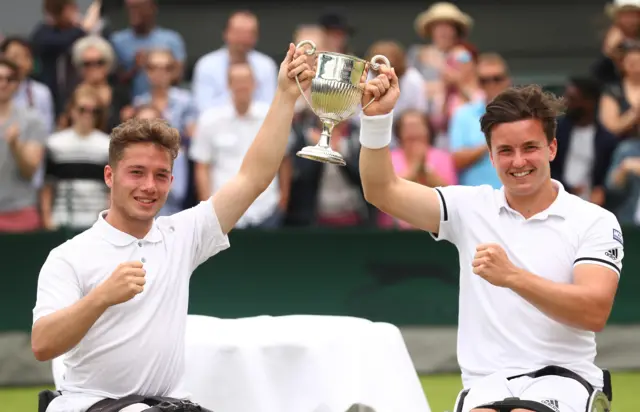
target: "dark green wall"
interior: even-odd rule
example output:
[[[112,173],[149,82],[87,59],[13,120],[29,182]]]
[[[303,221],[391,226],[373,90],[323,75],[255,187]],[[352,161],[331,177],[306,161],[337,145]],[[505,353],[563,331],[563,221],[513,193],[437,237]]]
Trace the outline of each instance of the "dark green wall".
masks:
[[[306,314],[350,315],[402,325],[453,325],[457,320],[458,274],[457,250],[448,243],[433,241],[427,234],[420,232],[345,231],[341,232],[296,231],[276,232],[237,232],[231,234],[231,248],[214,257],[199,268],[192,278],[190,312],[220,317],[238,317],[259,315]],[[50,249],[64,241],[65,233],[0,236],[0,274],[4,281],[0,293],[0,331],[29,330],[39,269]],[[640,280],[633,274],[640,271],[640,257],[630,251],[640,250],[640,231],[626,229],[625,234],[626,253],[622,278],[611,322],[621,324],[640,323],[640,306],[636,301],[636,291],[640,289]]]

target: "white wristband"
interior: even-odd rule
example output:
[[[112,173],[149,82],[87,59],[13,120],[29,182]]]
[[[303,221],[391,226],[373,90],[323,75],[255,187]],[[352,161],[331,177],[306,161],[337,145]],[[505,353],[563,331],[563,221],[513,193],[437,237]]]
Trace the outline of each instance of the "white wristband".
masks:
[[[361,114],[360,143],[363,147],[371,149],[379,149],[388,146],[391,142],[392,138],[393,110],[390,113],[382,115],[372,116],[368,116],[363,113]]]

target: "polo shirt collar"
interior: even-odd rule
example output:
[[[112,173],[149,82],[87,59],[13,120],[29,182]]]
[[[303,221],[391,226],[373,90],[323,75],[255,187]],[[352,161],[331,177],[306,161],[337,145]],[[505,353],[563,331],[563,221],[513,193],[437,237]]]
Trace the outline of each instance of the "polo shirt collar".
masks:
[[[98,219],[93,227],[96,229],[100,236],[115,246],[127,246],[140,240],[133,236],[117,229],[110,224],[105,220],[108,210],[106,210],[99,213]],[[151,229],[142,240],[151,243],[157,243],[162,241],[162,235],[155,220]]]
[[[545,219],[550,216],[558,216],[564,218],[568,215],[569,211],[567,206],[568,194],[561,183],[553,178],[552,180],[552,184],[558,191],[558,195],[552,204],[545,210],[532,217],[532,219]],[[504,190],[504,186],[502,186],[500,190],[496,192],[497,203],[498,205],[498,211],[506,210],[515,212],[508,204]]]

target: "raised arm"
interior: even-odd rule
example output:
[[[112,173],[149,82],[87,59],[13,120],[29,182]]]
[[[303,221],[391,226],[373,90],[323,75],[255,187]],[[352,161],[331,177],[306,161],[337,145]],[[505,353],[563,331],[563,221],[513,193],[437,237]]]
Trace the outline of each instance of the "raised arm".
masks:
[[[394,70],[382,66],[380,75],[366,84],[362,102],[363,106],[373,98],[377,100],[364,110],[361,119],[360,140],[361,144],[360,165],[360,175],[366,200],[382,211],[394,217],[407,222],[414,226],[433,233],[438,233],[441,217],[439,194],[435,189],[397,177],[393,167],[389,147],[392,137],[392,111],[400,94],[398,79]]]
[[[295,79],[297,74],[303,90],[309,86],[314,75],[313,67],[315,58],[306,56],[302,50],[296,50],[294,45],[290,44],[287,54],[280,67],[280,71],[278,75],[278,88],[268,113],[256,137],[243,160],[239,173],[213,195],[213,206],[224,234],[228,233],[253,202],[272,182],[279,170],[285,154],[292,124],[295,103],[300,94]]]

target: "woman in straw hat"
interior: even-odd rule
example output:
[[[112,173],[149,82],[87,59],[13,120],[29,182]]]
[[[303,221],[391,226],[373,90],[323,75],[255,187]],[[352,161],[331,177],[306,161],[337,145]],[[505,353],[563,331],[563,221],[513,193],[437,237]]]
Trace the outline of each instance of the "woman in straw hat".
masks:
[[[429,101],[429,111],[438,134],[446,131],[446,125],[452,111],[462,103],[477,98],[482,98],[479,87],[475,86],[473,81],[475,48],[464,41],[473,25],[472,17],[462,12],[454,3],[440,2],[432,5],[429,9],[418,15],[415,21],[415,27],[417,34],[423,38],[432,40],[430,44],[415,46],[409,50],[409,64],[419,70],[426,82],[425,92]]]
[[[614,0],[613,2],[606,5],[605,8],[605,14],[611,19],[613,23],[607,35],[607,39],[611,36],[616,37],[621,36],[630,39],[637,39],[640,33],[640,0]],[[619,44],[622,39],[619,39],[616,45]]]
[[[621,46],[624,41],[635,40],[640,38],[640,0],[615,0],[605,6],[605,13],[612,23],[605,36],[602,49],[603,56],[596,64],[593,70],[597,78],[606,83],[616,82],[620,80],[620,66],[622,57]]]
[[[446,2],[440,2],[434,4],[428,9],[418,15],[415,21],[415,28],[418,35],[422,38],[431,40],[431,44],[415,46],[409,52],[410,64],[420,70],[427,81],[436,80],[440,77],[440,72],[448,54],[466,38],[473,24],[471,17],[464,13],[456,5]]]

